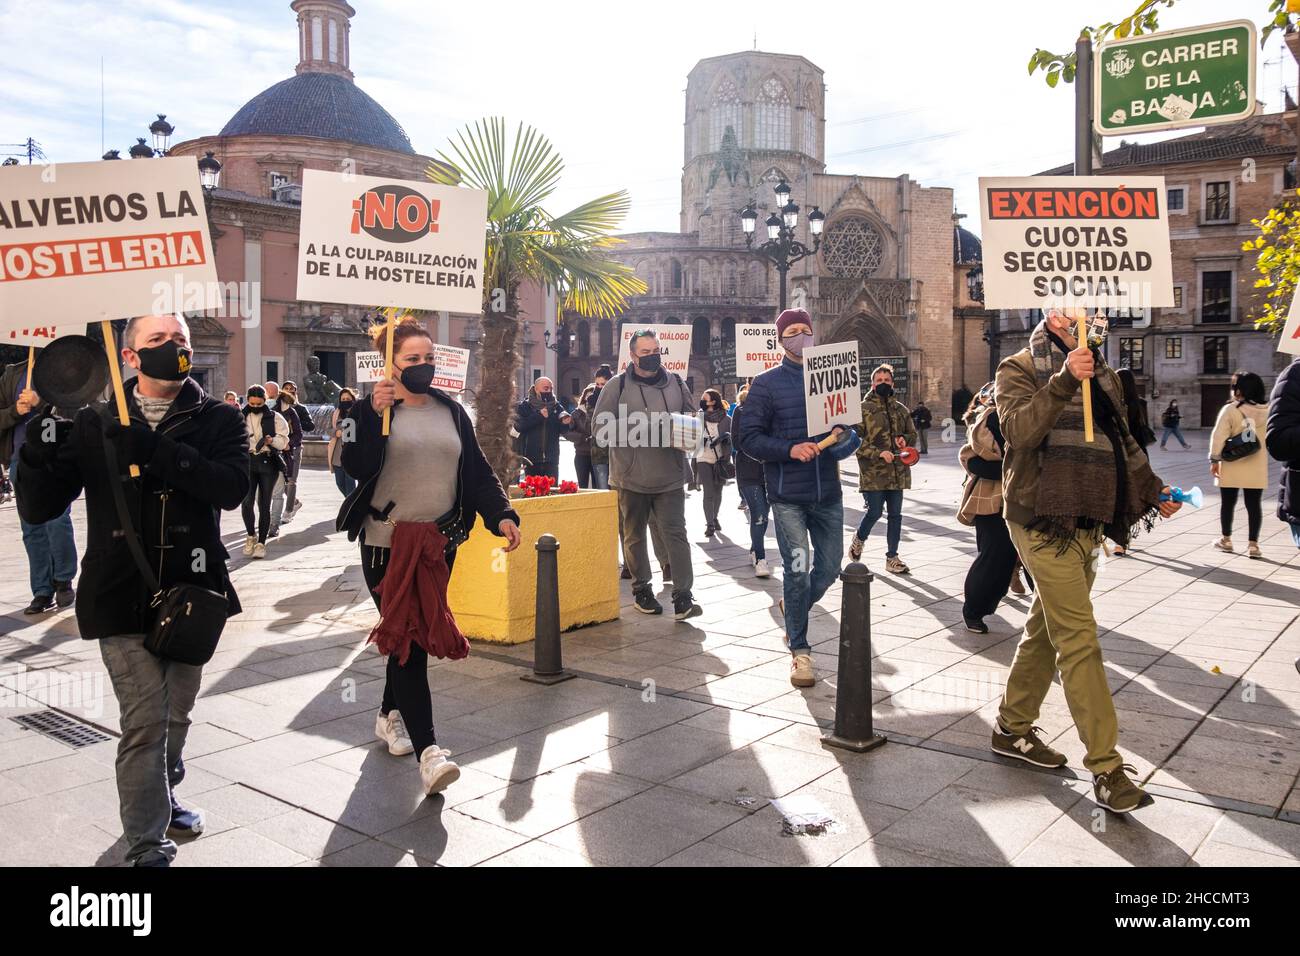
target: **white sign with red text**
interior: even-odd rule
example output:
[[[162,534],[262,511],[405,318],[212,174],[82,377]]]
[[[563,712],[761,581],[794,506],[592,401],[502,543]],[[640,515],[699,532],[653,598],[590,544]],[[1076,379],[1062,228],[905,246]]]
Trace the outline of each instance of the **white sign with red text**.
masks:
[[[736,324],[735,329],[736,353],[736,375],[740,378],[750,378],[782,363],[784,355],[775,324]]]
[[[806,405],[806,420],[809,438],[826,434],[835,425],[853,426],[861,423],[861,394],[857,342],[840,342],[804,348],[804,386]]]
[[[0,331],[0,344],[19,346],[34,346],[38,348],[48,345],[57,338],[69,335],[85,335],[86,325],[69,323],[57,326],[31,327]]]
[[[665,324],[661,325],[637,325],[626,323],[622,326],[619,353],[619,369],[623,368],[630,360],[629,345],[633,332],[648,329],[654,332],[659,343],[662,365],[665,371],[675,373],[684,379],[689,376],[689,365],[691,354],[692,328],[688,325]]]

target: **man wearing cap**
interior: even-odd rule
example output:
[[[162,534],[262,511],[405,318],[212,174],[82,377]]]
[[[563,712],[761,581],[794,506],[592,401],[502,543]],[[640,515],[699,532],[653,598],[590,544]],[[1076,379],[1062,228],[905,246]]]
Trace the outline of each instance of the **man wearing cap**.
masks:
[[[807,434],[802,352],[813,344],[812,318],[804,309],[787,309],[777,318],[777,333],[784,352],[782,363],[756,377],[747,392],[737,449],[764,463],[766,485],[784,568],[782,610],[791,662],[791,685],[801,688],[816,684],[807,632],[810,606],[822,598],[839,573],[843,556],[843,507],[838,463],[859,448],[860,440],[855,430],[834,426],[839,441],[822,450],[817,443],[832,433]]]

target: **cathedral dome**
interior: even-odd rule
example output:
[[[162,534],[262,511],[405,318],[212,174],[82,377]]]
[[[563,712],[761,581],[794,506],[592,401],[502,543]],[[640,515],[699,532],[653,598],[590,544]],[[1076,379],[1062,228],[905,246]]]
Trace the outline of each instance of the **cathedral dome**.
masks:
[[[953,258],[954,264],[958,265],[978,262],[982,261],[982,244],[980,238],[968,230],[959,226],[954,226],[953,245]]]

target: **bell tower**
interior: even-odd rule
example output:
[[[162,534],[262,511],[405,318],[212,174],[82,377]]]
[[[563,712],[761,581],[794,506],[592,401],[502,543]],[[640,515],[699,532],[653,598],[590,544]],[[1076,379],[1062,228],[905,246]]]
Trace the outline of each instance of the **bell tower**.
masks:
[[[338,74],[352,80],[354,75],[350,68],[350,20],[356,12],[345,0],[293,0],[290,7],[298,16],[300,59],[295,73],[317,72]]]

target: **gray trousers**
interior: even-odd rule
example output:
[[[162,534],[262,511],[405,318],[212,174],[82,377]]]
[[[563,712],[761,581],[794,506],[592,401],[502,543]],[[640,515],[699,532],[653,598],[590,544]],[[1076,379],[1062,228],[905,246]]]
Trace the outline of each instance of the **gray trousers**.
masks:
[[[634,591],[650,588],[651,570],[647,547],[647,531],[657,532],[667,550],[667,555],[672,571],[673,596],[690,591],[693,585],[693,572],[685,519],[685,490],[680,488],[673,491],[656,494],[645,494],[618,489],[618,500],[623,530],[624,550],[628,568],[632,575]]]
[[[182,753],[201,679],[202,668],[157,658],[143,647],[142,634],[101,638],[100,651],[119,703],[121,731],[116,760],[116,776],[124,838],[128,844],[127,858],[130,863],[148,863],[163,857],[170,862],[176,856],[177,846],[166,834],[171,821],[171,790],[185,777]]]
[[[707,524],[716,528],[720,527],[718,518],[725,481],[721,476],[718,465],[714,463],[699,461],[697,467],[698,480],[703,490],[703,509]]]

